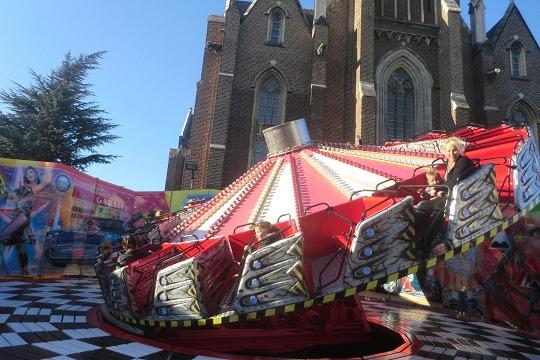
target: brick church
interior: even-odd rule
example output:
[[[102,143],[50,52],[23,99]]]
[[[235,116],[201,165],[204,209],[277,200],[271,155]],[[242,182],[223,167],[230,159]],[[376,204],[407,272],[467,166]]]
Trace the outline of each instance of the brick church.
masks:
[[[314,0],[314,10],[302,8],[298,0],[266,0],[236,1],[226,0],[224,16],[209,15],[201,79],[198,83],[194,110],[187,115],[178,149],[170,150],[166,190],[192,188],[223,188],[257,162],[266,158],[267,152],[262,129],[300,118],[306,119],[312,139],[367,144],[378,144],[397,139],[409,139],[433,129],[447,130],[469,123],[488,125],[506,119],[529,124],[536,130],[540,116],[540,48],[514,2],[510,1],[504,16],[487,33],[485,25],[485,5],[483,0],[469,0],[470,29],[463,20],[459,0]]]

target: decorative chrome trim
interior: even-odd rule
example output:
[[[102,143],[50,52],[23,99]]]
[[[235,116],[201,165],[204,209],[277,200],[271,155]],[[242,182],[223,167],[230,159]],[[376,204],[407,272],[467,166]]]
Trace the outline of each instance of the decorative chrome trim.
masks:
[[[534,139],[531,136],[523,145],[517,153],[517,155],[513,157],[512,162],[516,167],[513,175],[515,187],[514,192],[514,198],[515,204],[519,209],[524,209],[540,195],[540,163],[538,147]]]
[[[303,233],[297,233],[287,238],[264,246],[248,255],[245,260],[244,266],[234,301],[234,308],[239,314],[266,309],[297,302],[308,299],[307,288],[303,277],[302,256],[302,247]],[[249,287],[250,280],[256,278],[258,282],[258,287]],[[261,266],[252,266],[255,262]],[[255,299],[250,303],[249,299]]]
[[[447,233],[448,239],[452,241],[454,247],[458,246],[469,241],[482,234],[488,229],[495,227],[504,221],[499,206],[498,193],[493,164],[486,164],[454,187],[450,204],[448,228]]]
[[[358,224],[356,228],[356,236],[352,243],[344,280],[345,288],[363,285],[371,281],[375,278],[380,278],[410,267],[415,264],[415,240],[414,219],[412,204],[413,198],[408,196],[395,204]]]

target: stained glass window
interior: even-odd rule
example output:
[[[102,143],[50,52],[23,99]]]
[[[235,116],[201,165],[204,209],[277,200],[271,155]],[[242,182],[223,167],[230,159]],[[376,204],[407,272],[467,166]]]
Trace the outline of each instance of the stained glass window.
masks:
[[[519,42],[515,42],[510,49],[510,67],[512,72],[512,76],[515,77],[525,76],[525,59],[522,59],[523,53],[521,44]]]
[[[388,140],[405,139],[411,139],[414,135],[414,86],[411,78],[403,68],[398,68],[391,76],[388,83],[387,110],[387,121],[386,132]]]
[[[268,153],[268,150],[262,132],[265,129],[279,124],[281,90],[278,81],[273,78],[269,78],[264,82],[259,91],[258,96],[258,105],[256,137],[255,146],[255,163],[265,159]]]
[[[271,26],[271,30],[270,39],[271,43],[276,44],[282,43],[281,42],[281,37],[282,23],[283,23],[282,19],[282,15],[280,11],[279,10],[275,10],[274,12],[273,10],[271,21],[272,21]]]

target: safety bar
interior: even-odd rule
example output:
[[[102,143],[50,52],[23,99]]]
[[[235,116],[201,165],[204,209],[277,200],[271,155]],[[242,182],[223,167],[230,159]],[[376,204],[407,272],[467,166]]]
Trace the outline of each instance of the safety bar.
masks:
[[[395,180],[391,178],[386,180],[385,180],[377,184],[375,188],[377,190],[379,190],[379,186],[390,181],[392,181],[396,184],[397,184],[399,183]]]
[[[238,226],[234,228],[233,233],[234,234],[236,234],[236,231],[240,228],[248,226],[255,226],[255,223],[253,222],[249,222],[251,223],[247,223],[239,225]]]
[[[382,189],[378,190],[374,189],[361,189],[353,192],[350,196],[350,200],[353,200],[353,196],[359,193],[364,192],[383,193],[395,193],[396,191],[396,189]]]
[[[331,209],[331,207],[328,203],[324,202],[321,202],[307,207],[306,209],[305,207],[303,214],[304,216],[307,215],[307,211],[311,209],[319,206],[324,205],[326,206],[326,210]]]
[[[329,261],[328,261],[319,274],[319,285],[316,292],[320,292],[325,287],[333,283],[338,280],[343,269],[344,264],[346,260],[353,236],[354,231],[353,230],[356,225],[356,223],[349,219],[337,213],[333,212],[334,216],[335,214],[339,218],[348,220],[350,225],[349,230],[347,234],[347,244],[345,247],[341,247],[337,250]],[[325,272],[334,260],[343,250],[345,253],[341,260],[339,269],[334,279],[331,280],[323,285],[322,282],[322,277]],[[341,235],[340,233],[335,236]]]
[[[347,247],[340,247],[335,253],[332,257],[323,268],[319,274],[319,285],[316,291],[319,295],[322,290],[322,289],[338,280],[340,276],[345,261],[349,246],[351,237],[349,235],[349,239],[347,243]],[[328,282],[324,284],[322,284],[322,276],[334,260],[342,251],[346,251],[341,261],[339,269],[335,278]]]
[[[520,137],[518,141],[516,143],[513,148],[513,155],[517,155],[516,152],[517,146],[521,143],[525,143],[523,136],[520,135]]]
[[[510,174],[507,174],[504,179],[499,189],[498,188],[499,203],[500,205],[500,200],[502,191],[503,191],[504,186],[508,181],[508,189],[506,190],[509,194],[510,190]],[[502,212],[511,204],[507,202],[501,210],[501,212]]]
[[[429,165],[423,165],[418,167],[413,170],[413,177],[416,176],[416,172],[421,169],[424,168],[435,168],[435,166],[444,165],[445,165],[445,162],[443,158],[437,158],[433,160],[433,162]],[[438,160],[440,160],[443,162],[439,163],[434,163]]]
[[[396,190],[410,188],[424,188],[429,185],[426,184],[412,185],[401,185],[400,183],[396,189]],[[433,186],[433,187],[438,188],[442,188],[446,189],[447,192],[449,192],[449,188],[447,185],[443,184],[438,184]]]
[[[190,237],[194,237],[197,241],[198,240],[200,239],[194,234],[196,233],[192,233],[192,234],[185,235],[180,238],[181,242],[185,239]]]
[[[280,223],[281,222],[281,218],[285,216],[288,216],[288,220],[291,221],[292,219],[292,217],[290,213],[285,213],[281,215],[280,215],[277,220],[277,223]]]
[[[509,166],[511,165],[507,165],[509,159],[508,157],[500,156],[500,157],[482,158],[473,158],[470,160],[477,162],[481,161],[498,160],[504,160],[504,162],[502,163],[497,163],[499,164],[492,163],[495,165],[505,165]]]

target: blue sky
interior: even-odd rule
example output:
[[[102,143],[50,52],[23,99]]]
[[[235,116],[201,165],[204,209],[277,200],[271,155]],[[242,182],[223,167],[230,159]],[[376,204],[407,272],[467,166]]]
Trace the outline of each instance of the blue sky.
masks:
[[[0,58],[0,89],[10,89],[13,80],[27,86],[30,82],[29,67],[44,75],[60,64],[67,50],[76,55],[103,50],[108,51],[101,63],[101,69],[91,72],[88,81],[94,85],[95,100],[114,122],[121,125],[113,131],[120,139],[99,149],[100,153],[120,155],[112,164],[91,166],[86,170],[90,175],[135,190],[162,190],[164,186],[169,148],[175,147],[186,112],[194,103],[196,83],[200,78],[207,18],[209,14],[222,14],[225,0],[162,0],[158,1],[138,0],[95,0],[91,1],[73,0],[0,0],[0,43],[2,47]],[[540,41],[540,25],[534,15],[538,16],[540,8],[538,0],[515,0],[536,38]],[[487,0],[487,28],[493,26],[503,14],[508,4],[507,0]],[[313,0],[301,0],[303,6],[313,8]]]

